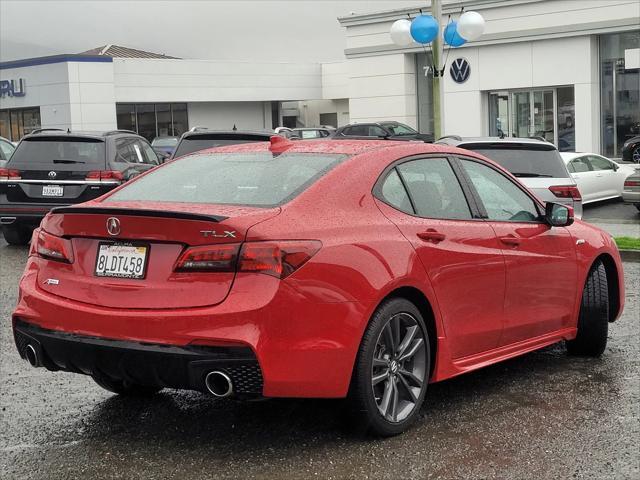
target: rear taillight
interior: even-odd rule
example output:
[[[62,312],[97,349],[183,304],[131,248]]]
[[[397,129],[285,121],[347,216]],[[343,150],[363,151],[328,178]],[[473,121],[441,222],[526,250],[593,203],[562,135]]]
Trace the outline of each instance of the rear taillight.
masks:
[[[573,185],[567,186],[550,186],[549,189],[556,197],[561,198],[570,198],[577,201],[581,201],[581,194],[577,186]]]
[[[176,264],[175,271],[180,272],[196,271],[203,272],[229,272],[260,273],[280,278],[285,278],[301,267],[305,263],[321,248],[321,242],[313,240],[306,241],[279,241],[249,242],[242,244],[226,244],[189,248],[181,256]]]
[[[190,271],[225,272],[230,272],[235,271],[240,244],[223,244],[219,245],[194,247],[186,250],[181,256],[176,263],[175,270],[179,272]]]
[[[39,256],[68,263],[73,263],[73,254],[71,241],[63,238],[52,235],[40,229],[37,235],[37,242],[35,248],[35,253]]]
[[[106,170],[104,171],[92,171],[88,172],[86,176],[86,180],[103,181],[122,181],[124,178],[123,173],[119,171]]]
[[[21,178],[21,172],[18,170],[14,169],[0,168],[0,180],[20,180]]]
[[[624,183],[624,187],[640,187],[640,181],[630,180],[626,180]]]

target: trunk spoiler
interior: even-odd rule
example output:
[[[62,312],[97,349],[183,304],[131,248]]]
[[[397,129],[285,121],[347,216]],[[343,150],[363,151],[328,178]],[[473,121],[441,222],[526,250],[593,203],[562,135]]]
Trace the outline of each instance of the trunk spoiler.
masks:
[[[52,209],[50,213],[57,214],[97,214],[114,215],[137,216],[167,218],[205,221],[220,222],[229,217],[183,212],[154,210],[136,209],[113,208],[103,207],[82,207],[70,206],[68,207],[57,207]]]

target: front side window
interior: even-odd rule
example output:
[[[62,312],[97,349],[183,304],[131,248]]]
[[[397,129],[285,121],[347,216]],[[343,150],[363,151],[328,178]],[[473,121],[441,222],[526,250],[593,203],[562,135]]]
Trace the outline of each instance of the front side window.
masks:
[[[461,163],[477,192],[485,208],[489,220],[521,222],[539,221],[539,213],[534,201],[526,194],[511,180],[492,168],[478,162],[462,159]]]
[[[142,148],[143,159],[144,163],[154,165],[158,165],[159,163],[158,158],[155,152],[152,148],[148,143],[144,141],[138,140],[137,143]]]
[[[346,159],[346,155],[331,155],[304,153],[284,153],[275,156],[269,152],[248,152],[244,153],[206,153],[190,155],[166,164],[133,182],[128,184],[105,201],[145,201],[195,203],[226,204],[267,207],[280,205],[292,199],[334,167]]]
[[[11,144],[2,140],[0,140],[0,159],[3,160],[8,160],[11,156],[12,154],[15,149],[15,147]]]
[[[422,217],[440,219],[472,219],[471,213],[462,189],[448,161],[441,158],[430,158],[406,162],[399,165],[397,169],[407,187],[417,214]]]
[[[396,136],[413,135],[419,133],[404,124],[383,124],[392,134]]]

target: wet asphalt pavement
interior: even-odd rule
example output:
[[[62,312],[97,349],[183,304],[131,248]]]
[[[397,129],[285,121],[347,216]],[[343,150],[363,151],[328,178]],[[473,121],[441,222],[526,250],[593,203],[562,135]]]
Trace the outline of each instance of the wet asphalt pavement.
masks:
[[[0,455],[0,479],[149,478],[199,479],[204,478],[336,478],[415,479],[442,478],[559,479],[570,478],[603,479],[640,478],[640,263],[626,263],[627,306],[623,317],[611,326],[608,348],[601,359],[569,358],[562,344],[429,387],[422,416],[415,427],[403,435],[385,440],[368,438],[348,430],[342,401],[273,400],[244,403],[217,401],[200,393],[166,390],[151,399],[122,399],[102,390],[86,376],[33,369],[20,359],[13,344],[9,316],[16,302],[18,280],[27,254],[26,249],[9,247],[0,239]]]

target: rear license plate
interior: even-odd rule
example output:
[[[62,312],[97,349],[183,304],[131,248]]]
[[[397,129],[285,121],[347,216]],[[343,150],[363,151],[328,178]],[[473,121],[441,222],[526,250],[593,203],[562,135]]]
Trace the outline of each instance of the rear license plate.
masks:
[[[136,279],[143,279],[146,273],[147,259],[149,249],[148,245],[136,245],[129,243],[100,243],[98,247],[95,270],[95,275],[101,277],[112,277]]]
[[[42,195],[45,196],[58,197],[62,197],[64,193],[64,191],[63,186],[53,185],[47,185],[42,187]]]

